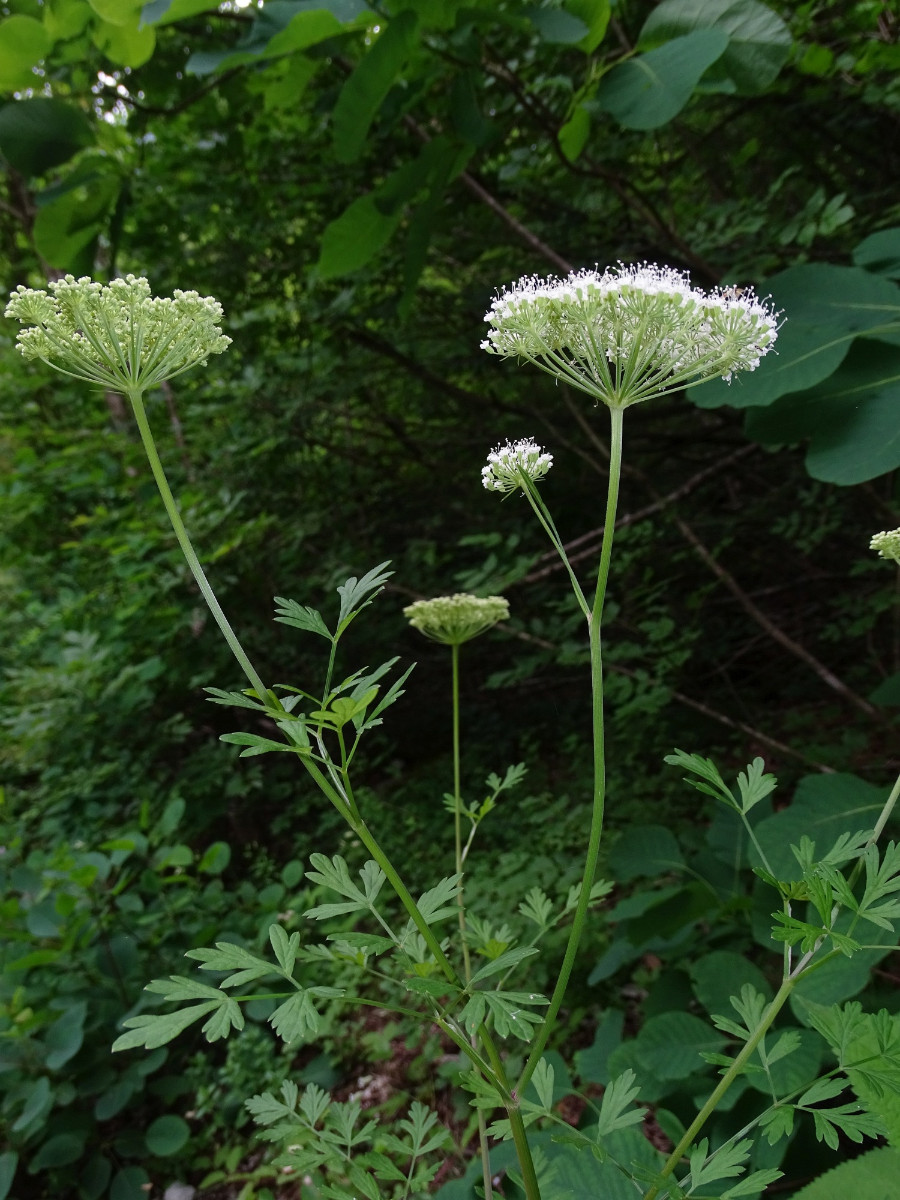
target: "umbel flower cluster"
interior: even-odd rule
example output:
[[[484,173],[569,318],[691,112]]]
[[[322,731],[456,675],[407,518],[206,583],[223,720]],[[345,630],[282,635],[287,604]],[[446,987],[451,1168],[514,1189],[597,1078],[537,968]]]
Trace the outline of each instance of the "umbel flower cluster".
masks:
[[[729,380],[735,372],[755,369],[774,344],[777,334],[777,313],[749,289],[718,289],[708,293],[691,286],[686,273],[648,264],[574,272],[565,279],[525,277],[497,296],[485,317],[490,327],[482,347],[490,353],[527,360],[613,408],[622,408],[691,383],[719,376]]]
[[[40,359],[58,371],[118,392],[144,390],[169,379],[225,350],[232,340],[221,333],[222,306],[215,300],[192,291],[175,290],[173,298],[153,298],[146,278],[128,275],[103,285],[85,277],[76,280],[72,275],[48,285],[47,291],[20,287],[11,296],[4,315],[19,320],[24,327],[17,335],[18,349],[28,359]]]
[[[505,598],[497,596],[482,598],[467,593],[459,593],[454,595],[416,601],[402,610],[410,625],[434,641],[449,645],[459,645],[470,640],[509,617],[509,605]]]
[[[506,493],[522,488],[525,480],[536,482],[546,474],[552,465],[554,457],[530,438],[499,446],[488,455],[487,465],[482,470],[482,481],[485,488],[491,491]]]
[[[873,536],[870,543],[870,549],[877,551],[880,557],[894,561],[900,564],[900,528],[881,532]]]

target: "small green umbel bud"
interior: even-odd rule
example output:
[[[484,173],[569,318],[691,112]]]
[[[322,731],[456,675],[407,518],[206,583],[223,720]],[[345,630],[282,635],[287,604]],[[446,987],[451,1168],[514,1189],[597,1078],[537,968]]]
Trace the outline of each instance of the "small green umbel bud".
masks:
[[[894,561],[900,564],[900,528],[892,530],[880,532],[873,536],[870,543],[870,548],[878,553],[880,557]]]
[[[58,371],[121,393],[146,390],[224,351],[232,340],[221,333],[222,307],[214,298],[199,296],[198,292],[175,290],[173,298],[153,298],[147,279],[130,275],[102,285],[86,277],[69,276],[49,284],[47,290],[28,289],[20,285],[10,298],[4,315],[19,320],[24,327],[17,335],[18,348],[25,358],[41,360]]]
[[[474,638],[509,616],[509,606],[506,599],[498,596],[480,598],[470,594],[460,593],[455,595],[417,601],[403,609],[404,614],[414,628],[433,640],[448,645],[459,645]]]

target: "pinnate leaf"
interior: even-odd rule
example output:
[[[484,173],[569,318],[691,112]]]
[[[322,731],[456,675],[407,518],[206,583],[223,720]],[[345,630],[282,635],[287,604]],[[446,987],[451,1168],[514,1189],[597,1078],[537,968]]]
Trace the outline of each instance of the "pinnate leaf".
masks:
[[[308,606],[303,606],[291,599],[280,597],[275,597],[276,613],[275,621],[302,630],[316,633],[324,637],[329,641],[333,641],[333,637],[319,612],[315,609]]]
[[[646,1110],[637,1108],[626,1111],[632,1105],[640,1090],[635,1084],[636,1077],[631,1069],[626,1069],[623,1073],[610,1082],[604,1091],[596,1133],[598,1138],[642,1121]]]

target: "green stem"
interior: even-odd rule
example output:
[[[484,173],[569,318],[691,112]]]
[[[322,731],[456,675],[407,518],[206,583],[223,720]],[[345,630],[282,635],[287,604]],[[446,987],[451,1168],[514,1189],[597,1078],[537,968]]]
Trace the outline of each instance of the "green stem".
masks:
[[[872,834],[867,844],[874,844],[879,838],[900,796],[900,777],[899,775],[886,802]]]
[[[481,1032],[489,1059],[494,1072],[501,1085],[501,1089],[511,1096],[506,1108],[525,1189],[526,1200],[541,1200],[541,1195],[525,1127],[518,1101],[519,1092],[511,1092],[505,1070],[497,1049],[487,1029],[483,1026]]]
[[[516,1087],[518,1094],[522,1093],[538,1064],[549,1039],[569,982],[585,923],[598,860],[603,824],[605,800],[605,759],[601,630],[602,614],[609,573],[622,459],[623,409],[611,407],[611,435],[608,491],[601,556],[593,605],[590,618],[590,646],[592,693],[592,722],[594,769],[592,817],[584,870],[572,925],[561,968],[544,1021]]]
[[[459,644],[454,642],[451,646],[452,672],[452,726],[455,866],[457,875],[463,876],[463,857],[461,815],[461,769],[460,736],[459,671]],[[486,1122],[483,1112],[479,1109],[477,1113],[479,1142],[485,1200],[492,1200],[493,1191]],[[464,967],[464,977],[467,988],[471,980],[471,964],[466,935],[465,907],[462,878],[460,878],[457,894],[458,919]],[[478,1035],[472,1035],[471,1042],[473,1049],[478,1050]]]
[[[310,759],[308,755],[300,755],[301,761],[320,789],[351,827],[382,870],[412,921],[421,934],[446,978],[453,986],[463,990],[464,985],[444,953],[436,936],[428,924],[395,868],[362,819],[354,817],[345,800],[334,787],[327,777]]]
[[[480,1152],[485,1200],[493,1200],[492,1172],[487,1135],[487,1125],[483,1110],[477,1109],[477,1116]]]
[[[541,1194],[527,1136],[526,1130],[520,1109],[516,1107],[507,1110],[514,1142],[524,1185],[526,1200],[541,1200]]]
[[[655,1200],[663,1180],[672,1173],[704,1124],[715,1109],[722,1097],[737,1077],[768,1031],[777,1015],[788,999],[799,977],[796,973],[785,980],[769,1006],[761,1022],[732,1063],[709,1098],[666,1161],[657,1180],[645,1194],[642,1200]]]
[[[456,873],[461,876],[463,872],[461,817],[460,719],[459,714],[459,645],[455,643],[451,645],[452,671],[452,718],[454,802],[455,865]],[[462,878],[457,890],[458,919],[464,966],[464,977],[467,987],[471,979],[471,967],[466,935],[465,909]]]
[[[263,682],[250,661],[228,621],[207,579],[182,521],[157,451],[144,406],[140,388],[128,393],[149,463],[175,534],[188,565],[201,592],[229,647],[260,700],[266,703],[269,697]]]
[[[544,504],[535,484],[526,478],[522,480],[521,486],[539,521],[547,533],[568,574],[577,600],[586,618],[590,620],[590,608],[566,553],[564,546],[549,512]]]

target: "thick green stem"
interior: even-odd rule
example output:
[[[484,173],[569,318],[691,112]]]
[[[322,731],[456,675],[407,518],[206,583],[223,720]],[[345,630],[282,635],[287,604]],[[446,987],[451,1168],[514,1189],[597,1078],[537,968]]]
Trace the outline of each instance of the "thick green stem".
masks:
[[[521,1095],[537,1066],[549,1039],[567,988],[584,928],[598,859],[603,825],[605,798],[605,760],[601,631],[602,614],[609,573],[622,459],[623,409],[610,408],[611,428],[609,481],[601,556],[593,605],[590,617],[590,646],[592,693],[592,724],[594,765],[592,817],[584,870],[572,925],[561,968],[546,1014],[516,1089]]]
[[[526,1130],[520,1109],[516,1108],[511,1108],[507,1110],[525,1190],[526,1200],[541,1200],[541,1194],[527,1136]]]
[[[662,1181],[672,1173],[725,1093],[741,1072],[746,1063],[757,1048],[791,994],[799,976],[795,974],[785,980],[769,1006],[759,1026],[745,1044],[707,1101],[668,1158],[662,1169],[658,1180],[645,1194],[643,1200],[656,1200]]]
[[[269,698],[263,682],[250,661],[228,621],[208,581],[188,535],[169,485],[157,451],[144,406],[141,389],[137,389],[128,393],[148,460],[178,542],[199,589],[234,656],[260,700],[267,704]]]
[[[509,1082],[501,1058],[492,1038],[486,1028],[482,1027],[481,1033],[488,1056],[495,1074],[503,1089],[511,1096],[506,1106],[506,1110],[521,1171],[527,1200],[541,1200],[541,1195],[525,1127],[518,1101],[518,1094],[510,1091]]]

